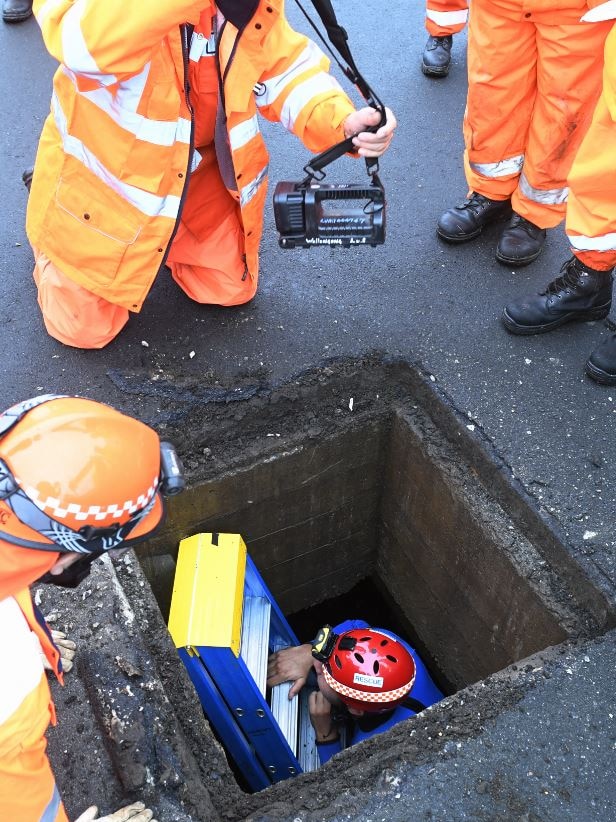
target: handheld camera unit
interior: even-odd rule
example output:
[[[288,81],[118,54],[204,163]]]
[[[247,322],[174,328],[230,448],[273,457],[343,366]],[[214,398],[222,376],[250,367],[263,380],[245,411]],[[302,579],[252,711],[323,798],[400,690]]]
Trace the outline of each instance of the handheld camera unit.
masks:
[[[351,136],[313,158],[303,169],[307,176],[302,182],[282,181],[276,185],[273,200],[275,222],[279,235],[279,245],[283,248],[310,247],[321,245],[346,247],[357,246],[377,246],[385,242],[385,192],[378,175],[378,162],[376,158],[366,158],[366,166],[370,182],[366,184],[323,184],[325,166],[347,153],[353,154],[356,150]],[[380,113],[380,123],[364,130],[375,132],[387,121],[384,107],[356,67],[347,44],[348,34],[338,23],[330,0],[311,0],[327,31],[330,40],[347,64],[342,65],[298,1],[299,6],[342,71],[356,86],[369,105]]]

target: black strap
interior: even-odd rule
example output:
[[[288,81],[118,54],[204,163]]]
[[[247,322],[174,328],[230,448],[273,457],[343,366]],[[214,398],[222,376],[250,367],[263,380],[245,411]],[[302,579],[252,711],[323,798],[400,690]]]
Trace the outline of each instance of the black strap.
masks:
[[[348,43],[348,36],[346,31],[338,22],[330,0],[311,0],[327,32],[330,41],[347,64],[343,66],[329,47],[316,26],[299,1],[295,0],[296,3],[347,78],[355,85],[368,104],[381,113],[381,121],[375,126],[366,128],[365,131],[376,132],[386,121],[384,106],[359,71],[353,59]],[[310,177],[303,183],[307,185],[312,178],[321,179],[325,176],[321,169],[346,153],[354,153],[355,149],[351,136],[315,157],[303,168]],[[379,169],[377,158],[365,158],[368,174],[375,177]]]
[[[416,714],[426,709],[427,706],[418,700],[412,697],[406,697],[404,701],[400,704],[404,707],[416,713]]]

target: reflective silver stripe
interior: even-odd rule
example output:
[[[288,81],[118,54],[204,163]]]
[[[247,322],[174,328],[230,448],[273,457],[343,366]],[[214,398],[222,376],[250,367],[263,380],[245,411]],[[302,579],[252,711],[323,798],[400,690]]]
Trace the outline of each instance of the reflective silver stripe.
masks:
[[[544,190],[533,187],[522,171],[519,181],[519,188],[522,194],[528,199],[541,204],[554,205],[565,203],[568,197],[568,187]]]
[[[115,75],[102,72],[87,48],[81,27],[81,18],[86,6],[90,5],[88,0],[76,0],[62,18],[62,43],[63,57],[62,62],[78,73],[95,80],[104,85],[111,85],[117,82]]]
[[[468,9],[462,10],[442,12],[426,9],[426,17],[438,25],[443,27],[466,23],[468,18]]]
[[[478,163],[470,162],[471,169],[482,176],[494,178],[506,176],[519,173],[524,163],[524,154],[516,156],[499,161],[495,163]]]
[[[572,235],[567,232],[567,237],[572,247],[579,251],[588,251],[611,252],[616,251],[616,232],[606,234],[593,237],[583,235]]]
[[[54,788],[52,796],[40,819],[40,822],[55,822],[61,803],[60,795],[57,787],[54,782]]]
[[[310,100],[317,95],[325,92],[329,89],[338,91],[342,91],[341,87],[337,80],[332,76],[322,72],[299,84],[294,88],[286,98],[280,113],[280,121],[287,130],[292,131],[297,118]]]
[[[137,111],[150,70],[151,65],[149,62],[140,73],[121,83],[114,95],[108,89],[101,87],[84,92],[79,90],[75,73],[63,66],[62,71],[73,83],[77,94],[93,103],[123,129],[134,135],[140,140],[156,145],[171,146],[176,142],[190,143],[191,124],[189,119],[181,118],[171,121],[159,121],[146,118]]]
[[[256,113],[253,117],[233,127],[229,132],[229,141],[232,150],[237,150],[247,143],[252,139],[259,134],[258,119]]]
[[[199,165],[202,159],[202,155],[194,148],[192,159],[190,172],[194,172]]]
[[[240,196],[240,203],[243,208],[256,194],[264,180],[266,179],[268,171],[268,166],[264,166],[266,167],[249,183],[241,189]]]
[[[216,50],[216,33],[213,32],[207,40],[202,33],[193,34],[189,54],[189,59],[194,62],[198,62],[203,57],[207,58],[215,56]]]
[[[616,0],[608,0],[596,6],[585,13],[581,19],[584,22],[594,22],[603,21],[611,19],[616,19]]]
[[[16,600],[12,596],[0,600],[0,634],[3,638],[3,659],[19,659],[19,664],[14,667],[9,677],[6,673],[0,677],[0,726],[12,716],[17,712],[26,698],[33,693],[45,677],[40,644],[35,634],[32,633],[24,615]]]
[[[52,111],[54,119],[62,140],[64,151],[79,161],[109,187],[144,214],[151,217],[160,216],[175,219],[179,211],[180,198],[174,195],[163,197],[158,196],[131,185],[122,182],[106,168],[94,154],[76,137],[68,133],[66,119],[55,92],[52,97]]]
[[[257,84],[256,101],[259,107],[271,105],[288,87],[293,78],[304,73],[312,68],[319,67],[324,56],[323,52],[314,43],[310,43],[289,68],[280,74],[270,78],[265,82]]]

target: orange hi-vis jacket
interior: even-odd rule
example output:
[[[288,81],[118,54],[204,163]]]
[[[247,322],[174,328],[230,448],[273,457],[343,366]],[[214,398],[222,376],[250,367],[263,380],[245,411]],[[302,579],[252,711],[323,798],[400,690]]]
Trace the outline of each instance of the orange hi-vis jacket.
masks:
[[[167,254],[184,203],[188,180],[201,159],[193,144],[194,127],[187,68],[192,37],[211,30],[213,15],[217,15],[219,98],[214,139],[218,166],[226,188],[240,205],[247,271],[256,281],[269,157],[258,127],[257,113],[281,123],[312,151],[322,151],[344,138],[342,123],[355,108],[328,71],[329,61],[311,41],[291,29],[284,16],[284,0],[255,0],[256,10],[249,22],[239,29],[207,0],[162,0],[146,5],[137,0],[34,0],[34,10],[48,50],[61,64],[55,75],[51,110],[41,136],[27,214],[27,231],[31,244],[74,282],[108,301],[138,312]],[[200,184],[207,185],[208,175],[197,175]],[[191,201],[198,201],[198,191],[191,190]]]
[[[6,667],[0,680],[0,819],[13,822],[68,822],[45,752],[46,743],[44,734],[50,722],[55,723],[55,713],[40,653],[41,647],[60,680],[59,655],[44,626],[36,618],[29,590],[26,588],[0,601],[0,631],[3,637],[3,651]]]

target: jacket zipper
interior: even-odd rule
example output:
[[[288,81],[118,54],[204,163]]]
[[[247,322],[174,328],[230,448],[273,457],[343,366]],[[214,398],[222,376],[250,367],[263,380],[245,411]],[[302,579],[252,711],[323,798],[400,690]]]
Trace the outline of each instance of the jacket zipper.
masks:
[[[184,73],[184,91],[185,99],[190,115],[191,124],[190,128],[189,151],[184,185],[182,191],[175,224],[164,254],[160,267],[162,268],[166,263],[171,246],[179,228],[181,217],[185,203],[192,166],[194,151],[194,136],[195,124],[194,111],[190,99],[189,66],[189,60],[190,42],[194,28],[194,26],[187,24],[182,24],[180,28],[182,43],[182,50]]]

